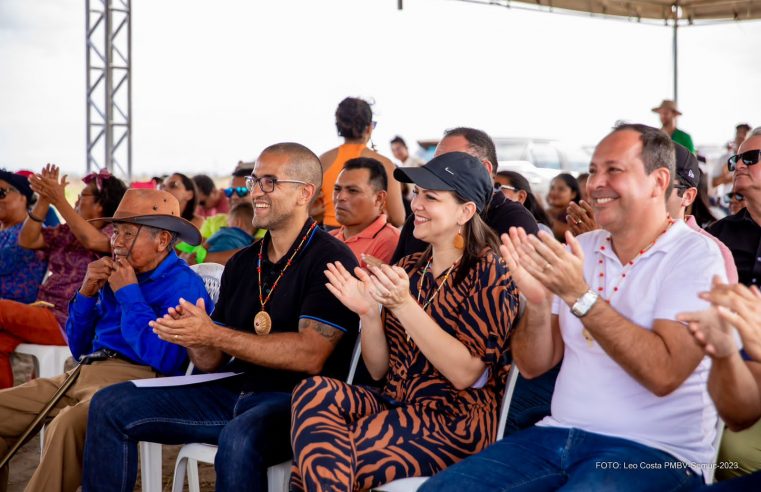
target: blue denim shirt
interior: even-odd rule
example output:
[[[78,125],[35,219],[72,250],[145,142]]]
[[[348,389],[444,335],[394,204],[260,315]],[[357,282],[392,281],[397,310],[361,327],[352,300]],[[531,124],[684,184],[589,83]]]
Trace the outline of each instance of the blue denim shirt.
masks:
[[[181,298],[194,302],[202,296],[209,314],[213,309],[213,303],[207,293],[202,279],[181,259],[172,251],[155,270],[137,275],[138,284],[127,285],[114,293],[107,283],[96,298],[84,296],[78,292],[70,303],[66,331],[69,346],[75,358],[104,348],[113,350],[137,363],[148,365],[163,375],[182,375],[187,358],[186,348],[159,339],[147,323],[164,315],[170,307],[175,307]]]

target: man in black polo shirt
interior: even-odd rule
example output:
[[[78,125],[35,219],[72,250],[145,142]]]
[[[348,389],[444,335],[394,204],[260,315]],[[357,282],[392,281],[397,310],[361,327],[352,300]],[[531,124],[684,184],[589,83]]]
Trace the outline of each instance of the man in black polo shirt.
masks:
[[[347,376],[359,320],[326,289],[324,271],[328,262],[338,261],[356,267],[357,261],[347,246],[318,227],[308,216],[308,207],[321,183],[322,173],[318,157],[298,143],[275,144],[261,153],[247,182],[255,208],[254,227],[268,229],[264,239],[238,252],[227,264],[223,273],[219,299],[210,319],[200,306],[185,302],[150,325],[160,338],[186,347],[197,369],[207,372],[222,371],[242,372],[239,376],[209,383],[165,388],[138,388],[128,383],[96,394],[91,407],[91,423],[98,431],[87,434],[84,490],[133,490],[136,472],[136,443],[141,440],[165,443],[201,442],[219,445],[215,463],[218,490],[267,490],[267,467],[290,458],[290,394],[293,387],[308,375],[322,374],[341,379]]]
[[[479,159],[492,177],[492,182],[498,166],[495,146],[491,138],[483,131],[465,127],[459,127],[447,131],[435,150],[435,157],[450,152],[465,152]],[[519,203],[511,201],[504,196],[498,189],[493,195],[491,201],[482,215],[486,223],[499,235],[506,233],[510,227],[523,227],[527,233],[534,234],[538,233],[538,226],[534,218],[529,211]],[[407,218],[401,232],[399,241],[391,261],[392,265],[405,256],[418,252],[424,251],[428,244],[413,237],[414,223],[414,212]]]
[[[739,146],[737,154],[729,158],[730,171],[734,170],[734,191],[743,195],[746,207],[736,214],[726,217],[710,226],[706,230],[725,244],[731,250],[738,271],[739,282],[748,286],[752,285],[761,286],[761,166],[758,165],[761,154],[761,127],[753,130],[748,138]]]

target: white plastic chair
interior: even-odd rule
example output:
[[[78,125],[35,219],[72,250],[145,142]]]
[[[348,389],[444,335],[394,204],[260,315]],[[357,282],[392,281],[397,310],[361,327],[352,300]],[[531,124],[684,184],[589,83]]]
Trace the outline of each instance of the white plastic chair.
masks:
[[[35,374],[40,378],[50,378],[64,373],[66,361],[72,356],[69,346],[45,345],[22,343],[16,347],[15,353],[33,356],[35,370]],[[44,439],[45,425],[40,430],[40,450],[42,454],[44,446]]]
[[[192,443],[183,446],[178,455],[175,467],[172,492],[182,492],[184,487],[184,479],[187,470],[188,486],[189,492],[200,492],[197,462],[213,464],[217,450],[217,446],[208,444]],[[291,469],[291,461],[286,461],[279,464],[271,466],[267,469],[268,492],[288,492]],[[352,384],[361,352],[361,339],[358,335],[353,351],[347,383]]]
[[[496,441],[499,441],[504,435],[511,401],[513,396],[519,373],[517,366],[513,363],[507,377],[506,387],[500,408],[499,420]],[[415,492],[430,477],[411,477],[407,478],[399,479],[372,489],[385,492]]]
[[[713,443],[715,451],[713,462],[715,465],[718,461],[718,457],[723,434],[724,433],[725,425],[724,421],[719,417],[717,417],[716,432],[715,438]],[[715,467],[710,467],[704,471],[704,479],[706,484],[709,485],[714,483],[715,473]]]
[[[17,346],[15,352],[19,354],[31,355],[34,359],[35,367],[35,374],[41,378],[50,378],[64,373],[65,363],[72,355],[68,346],[50,345],[41,345],[35,344],[23,343]]]
[[[513,361],[507,377],[505,390],[500,408],[498,431],[495,442],[503,438],[505,433],[509,410],[519,374],[519,370]],[[373,489],[384,492],[416,492],[429,477],[407,477],[409,478],[398,479]],[[525,312],[527,300],[522,294],[519,297],[519,307],[517,315],[513,323],[513,329],[517,328],[522,317]]]
[[[142,492],[156,492],[162,490],[162,445],[159,443],[147,442],[139,442]],[[218,300],[221,282],[221,277],[225,266],[215,263],[202,263],[189,267],[194,271],[203,279],[207,292],[214,302]],[[190,364],[187,370],[186,374],[191,374],[194,366]]]

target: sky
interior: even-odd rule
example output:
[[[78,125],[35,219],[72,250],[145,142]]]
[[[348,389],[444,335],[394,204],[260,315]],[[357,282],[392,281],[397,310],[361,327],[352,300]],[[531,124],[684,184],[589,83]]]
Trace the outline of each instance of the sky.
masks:
[[[445,129],[457,126],[480,127],[496,137],[523,136],[560,138],[576,144],[595,145],[618,119],[658,125],[651,108],[672,95],[672,32],[664,25],[526,11],[447,0],[406,0],[400,12],[396,0],[206,0],[132,0],[132,36],[133,174],[142,176],[174,171],[228,175],[239,160],[253,160],[265,146],[281,141],[298,141],[318,154],[339,144],[334,125],[335,107],[346,95],[371,99],[378,124],[373,139],[380,152],[390,155],[388,141],[399,133],[415,150],[415,140],[439,137]],[[85,0],[0,0],[0,168],[38,170],[47,162],[57,163],[69,174],[80,175],[85,172]],[[680,127],[692,134],[697,145],[721,144],[732,138],[735,123],[761,124],[761,21],[690,27],[679,30]]]

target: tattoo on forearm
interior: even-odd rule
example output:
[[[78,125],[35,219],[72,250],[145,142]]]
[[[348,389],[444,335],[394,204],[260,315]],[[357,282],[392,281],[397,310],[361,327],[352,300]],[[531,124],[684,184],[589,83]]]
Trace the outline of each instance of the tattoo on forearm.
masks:
[[[299,325],[299,331],[301,332],[307,329],[312,329],[320,335],[334,344],[337,343],[341,336],[342,335],[340,331],[328,325],[306,318],[301,318]]]

